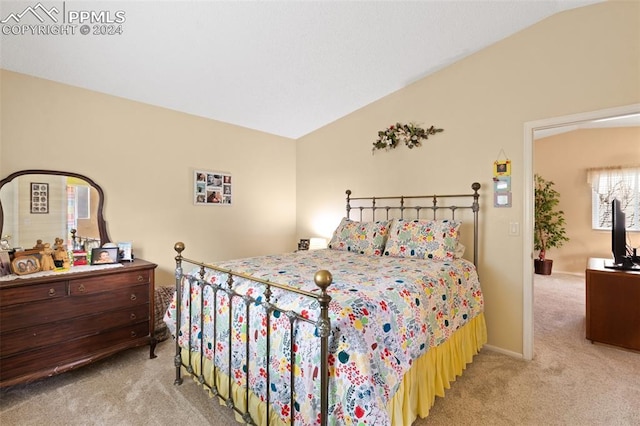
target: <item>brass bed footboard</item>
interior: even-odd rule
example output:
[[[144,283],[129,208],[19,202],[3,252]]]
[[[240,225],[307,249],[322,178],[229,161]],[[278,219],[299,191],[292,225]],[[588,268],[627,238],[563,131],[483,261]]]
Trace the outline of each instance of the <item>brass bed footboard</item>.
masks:
[[[241,299],[245,306],[246,324],[244,356],[248,363],[250,352],[249,343],[250,305],[262,306],[266,315],[266,323],[263,329],[266,334],[266,351],[265,356],[268,361],[272,355],[269,344],[271,329],[270,322],[271,314],[275,312],[285,315],[289,319],[291,340],[288,356],[291,360],[290,377],[290,407],[294,406],[296,396],[293,375],[295,360],[293,355],[296,342],[293,330],[296,321],[303,321],[315,325],[317,337],[320,341],[320,422],[323,426],[327,424],[329,383],[328,360],[329,337],[331,328],[328,310],[331,297],[327,291],[332,281],[331,272],[324,270],[317,271],[313,280],[320,290],[320,295],[197,261],[182,257],[185,246],[181,241],[174,245],[176,266],[175,272],[176,284],[176,351],[174,361],[176,372],[175,385],[182,384],[182,367],[214,396],[223,400],[226,406],[233,409],[247,424],[256,425],[255,416],[261,417],[250,405],[250,400],[260,400],[254,397],[249,386],[249,368],[245,372],[246,376],[241,380],[245,385],[240,391],[242,402],[233,397],[239,393],[232,373],[231,348],[234,344],[233,333],[228,332],[228,371],[221,371],[218,366],[213,366],[213,374],[215,378],[208,383],[205,377],[204,332],[200,333],[199,355],[193,358],[191,342],[188,349],[182,348],[177,335],[182,326],[182,317],[181,313],[183,296],[191,298],[191,289],[193,285],[201,286],[200,313],[204,312],[204,288],[209,287],[214,294],[213,301],[217,301],[215,294],[223,291],[229,299],[229,308],[226,315],[220,318],[217,309],[213,308],[214,340],[211,346],[216,349],[215,333],[217,321],[227,321],[230,331],[233,327],[233,304],[235,299]],[[273,288],[318,300],[319,312],[317,321],[312,321],[298,312],[279,308],[271,299]],[[233,284],[238,277],[265,286],[264,300],[255,298],[249,295],[236,292]],[[267,385],[264,405],[261,409],[267,411],[264,415],[267,424],[271,424],[270,389],[270,369],[267,361],[266,376]],[[227,276],[226,285],[209,283],[204,278],[206,269],[217,271]],[[184,272],[185,263],[199,268],[199,275],[195,277]],[[203,330],[203,314],[200,314],[199,330]],[[186,279],[190,291],[184,292],[183,283]],[[294,424],[294,410],[291,409],[290,424]],[[224,383],[228,389],[219,389],[219,383]],[[189,309],[193,308],[192,303],[188,303]],[[184,355],[183,349],[187,350],[187,356]]]

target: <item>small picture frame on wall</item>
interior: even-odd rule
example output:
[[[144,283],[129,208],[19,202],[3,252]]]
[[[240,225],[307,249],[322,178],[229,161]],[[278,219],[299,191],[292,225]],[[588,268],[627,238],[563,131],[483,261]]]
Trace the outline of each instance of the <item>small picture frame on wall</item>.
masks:
[[[231,174],[226,172],[212,171],[194,170],[194,204],[199,205],[231,205],[233,192],[232,182],[232,178]]]
[[[500,177],[495,177],[493,178],[494,186],[494,192],[500,193],[504,193],[512,191],[511,190],[511,177],[509,176],[498,176]]]
[[[109,264],[118,263],[118,246],[115,247],[108,247],[94,248],[91,253],[91,265]]]
[[[507,160],[499,161],[498,160],[494,162],[494,168],[493,173],[495,177],[502,176],[511,176],[511,160]]]
[[[511,192],[507,192],[501,193],[497,192],[495,193],[494,194],[494,207],[501,208],[506,208],[511,207],[512,200],[512,196]]]
[[[31,182],[30,185],[31,190],[30,195],[30,214],[49,214],[49,184],[47,183]]]

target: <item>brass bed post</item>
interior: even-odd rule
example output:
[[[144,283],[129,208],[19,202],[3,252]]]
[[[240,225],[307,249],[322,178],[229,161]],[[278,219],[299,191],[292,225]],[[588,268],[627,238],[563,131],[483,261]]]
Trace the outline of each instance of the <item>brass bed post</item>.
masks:
[[[375,221],[376,203],[376,198],[374,197],[372,197],[372,221]]]
[[[477,269],[478,266],[478,248],[479,234],[478,230],[479,226],[478,222],[479,204],[479,194],[478,192],[481,186],[479,182],[474,182],[471,186],[474,192],[473,197],[474,200],[472,205],[472,209],[474,216],[474,258],[473,262]]]
[[[432,206],[433,212],[433,219],[436,220],[437,214],[437,208],[438,210],[437,203],[438,205],[437,195],[433,195],[433,201],[432,199],[433,208]]]
[[[326,426],[328,418],[328,383],[329,379],[328,366],[328,341],[331,328],[328,310],[331,297],[326,291],[332,282],[332,276],[330,272],[326,270],[321,270],[315,273],[314,280],[315,284],[320,288],[321,294],[317,299],[320,304],[321,311],[317,326],[319,336],[321,340],[321,349],[320,370],[321,382],[320,386],[321,398],[321,425]]]
[[[227,324],[229,332],[228,343],[229,348],[227,361],[228,365],[228,396],[226,400],[226,406],[233,409],[235,406],[233,399],[233,374],[232,367],[233,363],[232,360],[233,334],[233,311],[234,305],[233,301],[234,297],[234,292],[233,288],[234,282],[233,275],[229,273],[226,281],[228,292],[228,303],[229,307],[228,314],[228,324]]]
[[[265,300],[264,304],[266,320],[265,326],[266,334],[266,343],[265,347],[266,357],[265,355],[266,363],[265,369],[266,371],[266,387],[265,391],[266,395],[265,399],[266,405],[266,414],[267,424],[269,423],[270,415],[270,368],[271,346],[270,342],[271,316],[273,308],[271,301],[272,291],[270,285],[266,283],[266,288],[264,292]]]
[[[200,314],[199,326],[202,331],[203,327],[204,319],[204,315],[205,297],[204,299],[205,290],[207,286],[204,281],[205,273],[205,269],[202,265],[199,272],[199,277],[201,281],[200,304]],[[203,371],[204,367],[204,333],[200,333],[200,353],[199,360],[200,358],[199,369],[200,373],[198,379],[201,384],[205,384],[205,379]]]
[[[175,272],[176,284],[175,282],[176,290],[175,288],[176,298],[176,314],[175,318],[176,324],[176,331],[175,342],[176,348],[175,352],[174,363],[176,369],[175,376],[174,385],[178,385],[182,384],[181,371],[181,349],[179,343],[178,334],[181,327],[181,315],[180,311],[181,307],[181,299],[182,265],[182,252],[185,248],[184,242],[176,242],[173,249],[178,253],[175,257],[176,265]]]
[[[350,204],[350,200],[351,190],[346,190],[346,196],[347,194],[346,201],[346,209],[347,219],[350,219],[350,211],[351,209]]]
[[[245,304],[245,318],[247,318],[246,325],[247,329],[246,334],[247,338],[245,343],[245,347],[246,365],[249,366],[250,364],[250,339],[247,337],[251,335],[250,307],[251,299],[247,295],[243,296],[243,300]],[[245,379],[245,402],[244,413],[242,417],[246,424],[252,425],[253,423],[250,413],[249,400],[250,402],[250,376],[249,378],[250,372],[249,368],[247,368]]]

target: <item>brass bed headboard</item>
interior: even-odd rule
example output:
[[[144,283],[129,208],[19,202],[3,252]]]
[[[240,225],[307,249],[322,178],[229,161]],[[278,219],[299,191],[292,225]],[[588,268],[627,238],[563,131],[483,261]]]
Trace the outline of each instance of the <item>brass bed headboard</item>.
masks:
[[[437,219],[439,211],[449,211],[451,220],[456,219],[455,215],[457,210],[471,210],[473,214],[473,262],[477,268],[479,233],[478,225],[479,221],[479,190],[481,186],[478,182],[474,182],[471,186],[473,194],[454,194],[409,196],[351,197],[351,190],[346,190],[346,216],[350,219],[351,210],[359,210],[359,220],[362,221],[365,212],[370,212],[371,220],[389,220],[393,213],[399,212],[399,219],[405,219],[405,211],[409,212],[407,219],[421,219],[420,212],[432,210],[432,219]],[[472,203],[463,205],[447,204],[446,200]],[[377,219],[375,214],[380,211],[384,212],[386,217]],[[421,201],[429,200],[430,205],[413,204]],[[352,207],[352,202],[358,205]]]

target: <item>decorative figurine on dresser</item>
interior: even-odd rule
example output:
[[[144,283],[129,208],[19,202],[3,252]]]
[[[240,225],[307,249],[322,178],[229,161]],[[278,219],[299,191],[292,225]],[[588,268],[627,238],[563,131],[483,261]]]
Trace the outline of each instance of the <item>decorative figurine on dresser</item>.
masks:
[[[62,238],[56,238],[54,249],[54,262],[57,267],[62,267],[63,269],[67,269],[71,266],[70,262],[67,248]]]
[[[41,267],[40,268],[41,271],[47,271],[54,270],[55,268],[53,257],[52,258],[53,250],[49,243],[45,243],[42,249],[39,253],[41,257],[40,262]]]
[[[43,170],[27,170],[14,173],[0,181],[0,235],[12,235],[10,254],[11,265],[33,258],[39,265],[38,272],[20,275],[12,268],[12,274],[0,276],[0,387],[33,381],[68,371],[133,347],[150,345],[150,358],[155,358],[154,317],[154,275],[156,264],[137,258],[131,262],[102,265],[72,266],[71,227],[85,240],[101,245],[111,243],[103,216],[104,193],[101,187],[87,177],[74,173]],[[40,187],[47,185],[48,207],[39,211],[18,208],[21,204],[29,206],[34,196],[32,189],[34,181]],[[75,206],[60,212],[51,206]],[[67,211],[84,212],[69,218]],[[35,249],[23,249],[38,241]]]

